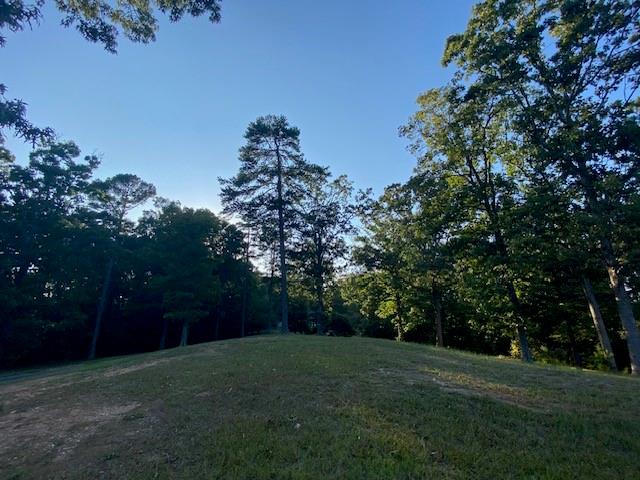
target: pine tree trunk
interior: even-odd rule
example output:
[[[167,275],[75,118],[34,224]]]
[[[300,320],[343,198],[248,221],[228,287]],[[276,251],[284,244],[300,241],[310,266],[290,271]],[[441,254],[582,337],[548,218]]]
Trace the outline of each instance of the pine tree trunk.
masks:
[[[436,333],[436,346],[440,347],[444,347],[443,326],[442,310],[442,306],[441,297],[439,292],[434,285],[432,292],[432,296],[434,308],[435,317]]]
[[[273,248],[271,252],[270,259],[270,268],[268,286],[267,291],[269,308],[270,312],[274,312],[275,310],[274,292],[275,276],[275,248]]]
[[[284,228],[283,210],[279,209],[279,242],[280,264],[280,285],[281,289],[280,294],[281,316],[281,329],[282,333],[289,333],[288,318],[288,292],[287,273],[285,251]]]
[[[249,301],[249,275],[251,271],[249,260],[249,250],[251,247],[251,227],[247,227],[247,240],[244,247],[244,257],[245,269],[244,274],[242,277],[242,307],[240,311],[240,337],[244,337],[246,333],[247,317],[247,309]]]
[[[323,253],[325,248],[322,235],[320,231],[314,229],[313,240],[315,247],[313,277],[314,275],[315,290],[317,307],[318,311],[317,316],[317,334],[322,336],[325,332],[327,327],[326,322],[327,318],[325,309],[324,298],[325,285]]]
[[[283,200],[282,167],[282,159],[278,148],[276,145],[277,165],[277,190],[278,212],[278,234],[280,262],[280,279],[281,289],[280,293],[281,313],[281,333],[289,333],[288,318],[288,295],[287,274],[286,265],[284,229],[284,204]]]
[[[247,312],[248,295],[250,266],[249,265],[249,250],[250,234],[250,228],[247,233],[247,238],[245,246],[245,271],[242,280],[242,294],[240,332],[240,337],[244,337],[245,335]]]
[[[607,358],[607,361],[611,370],[616,371],[618,370],[608,334],[606,328],[597,299],[593,290],[591,283],[587,277],[583,275],[582,280],[584,294],[588,303],[589,310],[599,339],[600,344]]]
[[[189,322],[185,321],[183,324],[180,343],[180,346],[186,346],[188,343],[189,326]]]
[[[96,314],[96,317],[88,359],[90,360],[94,359],[96,355],[97,343],[105,310],[106,310],[109,295],[114,264],[114,260],[112,256],[107,263],[104,280]]]
[[[244,280],[243,278],[242,293],[241,313],[240,332],[240,337],[245,337],[245,329],[247,313],[248,291],[248,280],[246,274]]]
[[[168,318],[164,318],[163,321],[163,326],[159,347],[159,349],[162,350],[166,348],[166,343],[168,332],[169,322]]]

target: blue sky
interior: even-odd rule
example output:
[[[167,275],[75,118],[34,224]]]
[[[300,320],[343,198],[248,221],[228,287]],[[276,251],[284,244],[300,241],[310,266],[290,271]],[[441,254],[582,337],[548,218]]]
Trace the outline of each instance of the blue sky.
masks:
[[[0,50],[1,81],[9,87],[8,98],[18,97],[28,102],[29,119],[40,126],[52,126],[62,138],[74,140],[85,153],[98,153],[103,159],[98,175],[104,177],[119,173],[134,173],[155,184],[161,196],[181,201],[185,205],[220,210],[218,176],[231,177],[238,169],[237,153],[247,124],[261,114],[283,114],[300,129],[302,150],[310,161],[329,166],[334,174],[347,174],[358,188],[372,187],[377,194],[389,183],[407,180],[415,163],[396,131],[415,110],[415,99],[421,91],[447,83],[451,73],[439,64],[447,36],[464,30],[473,2],[468,0],[330,1],[295,0],[224,0],[222,22],[214,26],[203,19],[186,19],[174,25],[162,19],[157,41],[148,45],[134,44],[121,37],[117,56],[85,41],[75,30],[61,28],[57,12],[47,7],[42,24],[30,31],[7,35],[7,46]],[[29,147],[10,140],[9,146],[23,164]]]

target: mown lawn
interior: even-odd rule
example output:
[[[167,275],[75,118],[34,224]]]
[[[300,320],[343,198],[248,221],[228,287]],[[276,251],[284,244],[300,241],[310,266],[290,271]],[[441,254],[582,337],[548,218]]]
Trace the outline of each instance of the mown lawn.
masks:
[[[361,478],[540,479],[640,479],[640,381],[634,378],[537,365],[391,341],[357,338],[324,338],[292,335],[255,337],[199,345],[150,354],[94,361],[22,376],[0,376],[0,474],[1,478],[138,479],[188,478],[289,479]]]

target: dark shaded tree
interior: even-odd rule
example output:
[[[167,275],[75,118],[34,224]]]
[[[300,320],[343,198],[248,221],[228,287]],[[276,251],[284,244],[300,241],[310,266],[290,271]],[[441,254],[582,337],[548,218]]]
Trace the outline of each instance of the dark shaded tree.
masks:
[[[91,176],[98,163],[96,157],[86,157],[82,160],[77,160],[80,154],[78,147],[72,143],[50,145],[32,152],[28,166],[4,165],[0,193],[0,363],[13,363],[42,357],[38,352],[51,348],[50,341],[57,332],[79,331],[86,318],[84,310],[88,294],[93,291],[94,264],[87,251],[91,244],[100,241],[100,236],[86,213],[85,204]]]
[[[106,265],[102,287],[97,309],[93,334],[89,351],[88,359],[95,358],[98,339],[105,310],[109,301],[114,268],[118,256],[123,254],[123,235],[131,235],[134,223],[127,219],[127,213],[143,204],[157,193],[153,185],[132,174],[119,174],[102,181],[97,181],[92,184],[91,195],[93,207],[96,211],[102,225],[110,233],[110,242],[107,254],[108,259]]]

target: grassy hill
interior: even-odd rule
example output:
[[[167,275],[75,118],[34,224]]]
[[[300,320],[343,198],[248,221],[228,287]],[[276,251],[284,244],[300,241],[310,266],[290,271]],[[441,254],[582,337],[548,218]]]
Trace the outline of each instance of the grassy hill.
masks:
[[[519,362],[390,341],[358,338],[323,338],[291,335],[255,337],[200,345],[149,354],[104,360],[0,378],[0,477],[4,478],[166,478],[313,479],[336,478],[567,479],[571,478],[624,479],[640,478],[640,381],[634,378],[546,366],[524,365]]]

